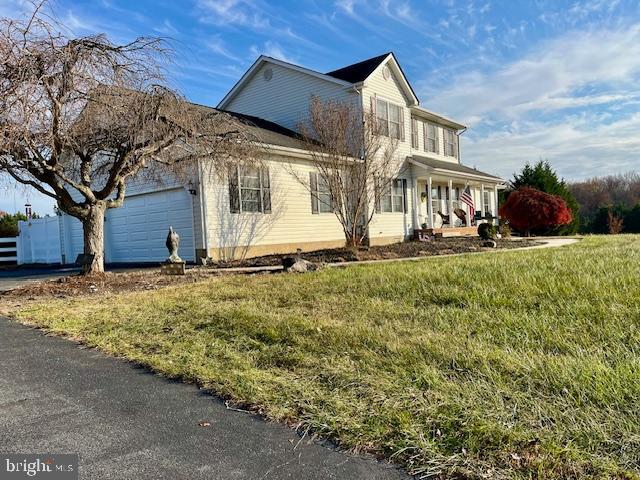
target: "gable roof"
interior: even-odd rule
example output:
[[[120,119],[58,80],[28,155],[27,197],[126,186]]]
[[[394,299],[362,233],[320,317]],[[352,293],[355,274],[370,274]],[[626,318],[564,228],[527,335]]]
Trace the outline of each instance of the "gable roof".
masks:
[[[315,71],[304,67],[280,60],[264,55],[260,55],[248,70],[242,76],[231,89],[223,98],[216,107],[224,109],[249,80],[253,77],[257,70],[265,63],[270,63],[313,76],[320,79],[340,85],[344,87],[349,87],[353,84],[350,82]]]
[[[291,148],[306,149],[305,143],[302,139],[301,135],[294,131],[273,122],[257,117],[224,110],[219,110],[237,119],[247,127],[250,133],[254,135],[261,142],[268,145],[282,146]]]
[[[390,52],[350,65],[341,68],[330,72],[327,72],[326,75],[352,83],[358,83],[363,81],[370,76],[377,67],[391,54],[393,53]]]
[[[390,60],[390,65],[408,96],[415,106],[419,105],[419,101],[417,96],[395,56],[394,52],[389,52],[327,73],[326,75],[350,82],[355,84],[364,82],[368,78],[387,61]]]

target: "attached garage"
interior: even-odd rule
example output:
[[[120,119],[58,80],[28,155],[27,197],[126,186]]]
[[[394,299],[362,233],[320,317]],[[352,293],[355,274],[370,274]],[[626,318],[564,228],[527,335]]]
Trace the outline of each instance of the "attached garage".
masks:
[[[160,262],[168,258],[168,251],[165,245],[169,225],[180,235],[179,255],[186,261],[195,261],[195,254],[192,197],[183,187],[175,189],[143,194],[127,197],[122,207],[109,210],[105,217],[105,262],[110,263],[135,262]]]

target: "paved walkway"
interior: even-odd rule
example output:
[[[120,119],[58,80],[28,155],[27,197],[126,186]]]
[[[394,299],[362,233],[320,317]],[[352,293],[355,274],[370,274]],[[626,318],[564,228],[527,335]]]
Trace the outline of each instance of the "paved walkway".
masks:
[[[79,348],[75,343],[61,338],[45,336],[40,332],[0,317],[0,451],[20,453],[80,453],[80,479],[192,480],[273,479],[339,479],[396,480],[409,478],[397,469],[372,459],[348,455],[299,437],[294,431],[280,424],[269,423],[254,415],[227,409],[222,402],[193,386],[161,378],[122,360],[109,357],[93,349]],[[201,421],[211,422],[209,427],[198,426]]]

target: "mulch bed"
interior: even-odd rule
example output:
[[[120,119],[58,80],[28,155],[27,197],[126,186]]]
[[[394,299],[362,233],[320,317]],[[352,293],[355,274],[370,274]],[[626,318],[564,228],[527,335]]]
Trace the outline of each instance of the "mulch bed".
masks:
[[[482,246],[483,241],[476,237],[449,237],[447,238],[439,238],[428,242],[408,241],[394,244],[358,249],[357,250],[344,248],[320,250],[302,253],[302,258],[315,263],[334,263],[389,259],[453,254],[492,250]],[[211,266],[218,268],[252,267],[281,265],[283,255],[268,255],[249,259],[217,262]],[[516,241],[501,239],[497,241],[497,248],[502,249],[518,248],[541,244],[537,241],[525,239]]]
[[[197,282],[216,275],[225,274],[221,269],[235,267],[248,267],[281,266],[283,255],[270,255],[248,259],[217,263],[212,266],[220,269],[203,267],[189,268],[185,276],[160,275],[158,269],[119,273],[110,272],[88,276],[72,275],[55,280],[35,282],[0,294],[0,303],[9,307],[12,302],[14,306],[43,297],[54,298],[70,298],[86,295],[101,295],[114,293],[153,290],[169,286]],[[437,239],[429,242],[410,241],[401,243],[355,250],[344,248],[313,251],[301,254],[305,259],[319,264],[429,256],[483,251],[493,249],[482,247],[481,239],[465,237]],[[541,243],[533,240],[524,239],[520,241],[497,240],[497,248],[506,249],[535,245]],[[0,314],[5,310],[0,307]]]

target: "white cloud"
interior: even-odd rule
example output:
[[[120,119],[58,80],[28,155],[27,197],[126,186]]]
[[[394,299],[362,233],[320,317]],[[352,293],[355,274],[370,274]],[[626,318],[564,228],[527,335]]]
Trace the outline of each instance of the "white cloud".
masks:
[[[460,75],[444,89],[429,87],[427,82],[418,83],[424,93],[423,97],[428,106],[465,120],[483,118],[493,115],[511,118],[539,109],[566,108],[561,98],[575,97],[575,91],[586,86],[601,87],[614,84],[618,87],[625,86],[631,87],[640,71],[640,24],[618,30],[604,30],[589,32],[573,32],[556,39],[536,45],[534,52],[497,70],[488,72],[473,71]],[[589,102],[583,99],[577,102]]]
[[[226,46],[222,40],[219,36],[214,36],[211,40],[207,42],[207,46],[211,51],[232,61],[241,62],[240,58],[229,51]]]
[[[250,51],[253,56],[258,56],[262,54],[274,58],[287,62],[292,63],[297,63],[297,61],[291,57],[285,54],[281,46],[275,42],[269,40],[264,43],[263,47],[259,47],[255,45],[251,47]]]
[[[197,5],[206,12],[201,21],[221,26],[232,26],[237,25],[262,30],[266,29],[270,27],[270,21],[262,10],[252,0],[198,0]]]
[[[425,106],[463,121],[472,127],[463,137],[464,163],[508,177],[527,161],[535,161],[541,157],[549,159],[562,176],[572,179],[640,169],[640,114],[637,107],[640,102],[640,93],[637,88],[640,77],[640,24],[613,29],[572,31],[554,39],[534,45],[532,51],[508,64],[491,69],[469,71],[435,87],[426,82],[419,84]]]
[[[498,131],[482,137],[476,136],[463,137],[462,149],[466,164],[475,165],[482,170],[495,173],[510,179],[514,171],[520,170],[525,162],[533,162],[541,158],[548,159],[563,177],[571,180],[633,170],[637,171],[640,165],[640,112],[627,118],[608,124],[598,124],[596,120],[589,117],[551,124],[543,122],[529,122],[519,125],[516,131]]]

